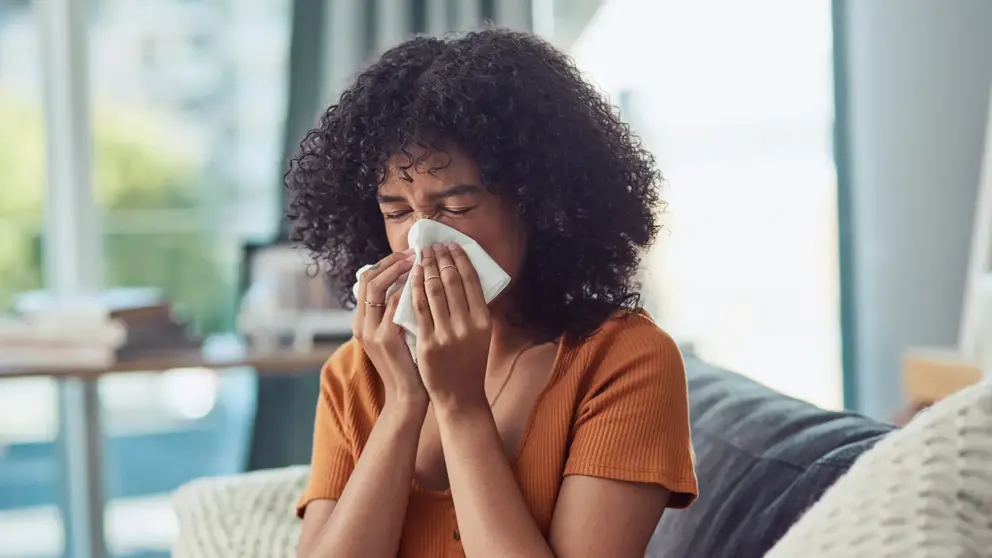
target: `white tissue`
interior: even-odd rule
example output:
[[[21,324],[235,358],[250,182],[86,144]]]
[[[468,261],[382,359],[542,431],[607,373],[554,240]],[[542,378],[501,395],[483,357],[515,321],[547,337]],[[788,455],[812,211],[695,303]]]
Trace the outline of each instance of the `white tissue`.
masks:
[[[510,277],[478,244],[475,240],[453,228],[432,220],[422,219],[413,225],[408,234],[408,246],[416,251],[416,264],[421,264],[421,250],[436,243],[455,242],[462,247],[478,274],[486,302],[491,302],[510,283]],[[416,361],[416,353],[417,325],[412,303],[412,285],[409,277],[403,288],[393,322],[405,330],[406,343]],[[372,266],[367,265],[358,270],[353,290],[358,304],[364,304],[364,301],[358,299],[358,280],[363,272]]]

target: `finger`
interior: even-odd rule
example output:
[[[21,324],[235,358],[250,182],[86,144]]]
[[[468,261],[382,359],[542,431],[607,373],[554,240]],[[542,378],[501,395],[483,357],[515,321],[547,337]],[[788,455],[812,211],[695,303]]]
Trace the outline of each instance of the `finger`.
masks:
[[[461,276],[453,260],[448,248],[442,244],[434,244],[434,253],[437,260],[438,271],[443,283],[449,311],[453,319],[460,319],[468,316],[468,308]]]
[[[474,266],[465,251],[457,244],[449,242],[448,246],[451,257],[460,275],[469,312],[474,313],[488,312],[487,304],[479,276]]]
[[[400,290],[396,290],[388,295],[382,319],[379,327],[393,333],[399,334],[400,327],[393,322],[397,310],[401,292]]]
[[[386,295],[387,299],[395,293],[395,294],[399,295],[408,281],[410,270],[402,274],[387,290]],[[411,270],[413,265],[411,261]]]
[[[358,288],[358,294],[356,298],[356,314],[353,320],[353,332],[356,336],[360,333],[366,337],[372,334],[380,323],[384,307],[379,305],[384,299],[384,295],[369,292],[369,285],[387,270],[393,268],[397,262],[404,262],[408,259],[413,257],[412,251],[407,250],[400,252],[395,252],[387,256],[360,274]],[[366,303],[371,301],[371,305]]]
[[[375,277],[368,281],[365,294],[365,301],[372,303],[372,308],[384,308],[375,305],[384,303],[388,289],[398,281],[400,276],[409,271],[413,266],[414,255],[410,254],[406,259],[395,261],[386,267],[380,269]]]
[[[397,261],[394,257],[389,259],[393,262],[386,267],[380,266],[376,271],[375,277],[367,281],[364,298],[360,303],[364,310],[363,326],[366,336],[373,334],[381,324],[386,307],[386,291],[390,285],[396,281],[398,277],[412,266],[412,254],[409,258]]]
[[[411,273],[411,282],[412,302],[417,323],[419,337],[423,337],[433,335],[434,327],[429,302],[424,285],[424,272],[421,265],[415,265]]]
[[[446,321],[449,314],[448,307],[444,285],[440,277],[437,264],[432,247],[423,249],[421,261],[424,277],[423,283],[426,294],[433,319],[435,329],[442,329],[443,325]]]
[[[361,340],[363,336],[365,328],[365,321],[366,307],[365,300],[366,282],[363,277],[370,270],[367,270],[359,275],[358,286],[355,303],[356,307],[352,321],[352,330],[354,335],[357,339]]]
[[[401,252],[395,252],[387,256],[364,271],[359,278],[359,292],[360,296],[358,302],[362,302],[368,300],[368,287],[377,277],[393,267],[396,263],[405,261],[413,255],[409,249]],[[381,302],[385,299],[379,298],[371,302]]]

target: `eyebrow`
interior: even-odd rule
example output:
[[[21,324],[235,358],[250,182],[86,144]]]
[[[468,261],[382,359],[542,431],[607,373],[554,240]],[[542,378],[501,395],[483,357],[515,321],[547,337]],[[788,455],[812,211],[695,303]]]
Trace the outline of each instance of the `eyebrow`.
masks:
[[[443,189],[439,193],[430,194],[429,197],[434,200],[457,196],[476,193],[482,190],[480,186],[472,184],[460,184]],[[378,203],[401,203],[407,201],[404,197],[392,195],[387,195],[377,194]]]

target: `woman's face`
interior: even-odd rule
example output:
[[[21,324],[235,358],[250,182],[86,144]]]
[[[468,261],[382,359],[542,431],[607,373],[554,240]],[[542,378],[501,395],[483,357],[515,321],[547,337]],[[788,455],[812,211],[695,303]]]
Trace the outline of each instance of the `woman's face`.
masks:
[[[433,153],[421,165],[407,169],[405,176],[400,166],[405,164],[408,159],[402,155],[389,160],[387,175],[377,194],[390,247],[394,253],[408,248],[407,233],[419,219],[432,219],[456,229],[472,238],[514,279],[518,276],[524,257],[525,237],[522,223],[502,200],[482,187],[478,169],[473,161],[454,150]]]

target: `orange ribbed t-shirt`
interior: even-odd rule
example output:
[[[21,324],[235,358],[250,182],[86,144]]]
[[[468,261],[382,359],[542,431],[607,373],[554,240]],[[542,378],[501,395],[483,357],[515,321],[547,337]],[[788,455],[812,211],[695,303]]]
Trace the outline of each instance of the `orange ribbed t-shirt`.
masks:
[[[685,508],[698,495],[690,436],[687,390],[683,359],[675,342],[642,312],[613,316],[593,336],[576,343],[560,342],[550,378],[531,415],[512,466],[518,485],[540,530],[547,537],[559,489],[565,475],[581,475],[662,485],[673,493],[668,507]],[[383,397],[376,372],[357,342],[350,341],[335,352],[323,369],[316,419],[310,481],[297,505],[301,518],[308,503],[316,499],[339,499],[381,410]],[[411,494],[399,552],[400,557],[463,556],[457,534],[453,502],[449,492],[430,492],[411,481]]]

